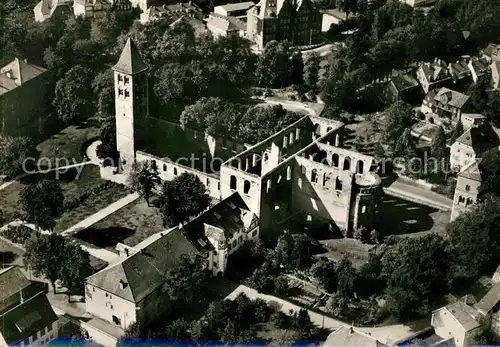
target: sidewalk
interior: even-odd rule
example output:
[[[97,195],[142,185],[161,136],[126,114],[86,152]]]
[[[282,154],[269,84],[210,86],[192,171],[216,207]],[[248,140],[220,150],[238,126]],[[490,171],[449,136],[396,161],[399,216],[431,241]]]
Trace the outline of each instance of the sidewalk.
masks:
[[[69,235],[73,233],[78,230],[85,229],[98,222],[115,212],[138,199],[139,197],[138,193],[132,193],[109,205],[103,209],[80,222],[65,230],[59,235],[65,236]]]

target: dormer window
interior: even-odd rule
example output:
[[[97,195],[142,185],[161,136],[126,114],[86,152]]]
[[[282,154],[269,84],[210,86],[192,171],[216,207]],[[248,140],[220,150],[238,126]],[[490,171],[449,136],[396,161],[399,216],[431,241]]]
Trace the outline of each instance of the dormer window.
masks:
[[[121,289],[125,289],[127,287],[128,283],[123,280],[120,280],[120,285]]]

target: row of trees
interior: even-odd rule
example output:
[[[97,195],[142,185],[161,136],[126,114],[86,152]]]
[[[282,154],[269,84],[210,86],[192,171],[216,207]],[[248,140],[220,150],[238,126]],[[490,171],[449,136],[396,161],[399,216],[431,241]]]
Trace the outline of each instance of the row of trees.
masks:
[[[268,106],[258,105],[251,107],[245,105],[237,104],[217,98],[202,98],[195,103],[185,108],[180,117],[180,122],[183,127],[203,131],[212,136],[219,138],[227,137],[230,133],[230,139],[244,143],[257,143],[276,133],[300,118],[299,114],[285,110],[281,105],[276,105]]]
[[[206,191],[206,187],[196,175],[188,173],[183,173],[172,180],[162,183],[155,162],[145,161],[144,162],[134,163],[132,170],[129,176],[129,181],[131,188],[142,196],[146,201],[149,207],[151,197],[157,193],[157,199],[156,204],[160,207],[165,226],[174,226],[189,221],[190,218],[199,214],[209,207],[210,203],[210,198]]]

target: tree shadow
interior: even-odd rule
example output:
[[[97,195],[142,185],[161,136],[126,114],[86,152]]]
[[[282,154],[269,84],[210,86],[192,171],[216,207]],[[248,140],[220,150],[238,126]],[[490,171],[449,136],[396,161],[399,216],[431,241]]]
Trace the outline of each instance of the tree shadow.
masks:
[[[379,206],[378,220],[374,223],[376,228],[383,236],[392,235],[396,235],[407,234],[426,231],[430,230],[434,225],[434,220],[430,215],[438,211],[437,209],[411,202],[395,197],[384,195]]]
[[[7,265],[13,263],[18,257],[19,256],[15,253],[10,251],[0,251],[0,265]]]
[[[112,247],[116,246],[117,242],[123,242],[127,238],[133,235],[135,231],[127,228],[119,227],[111,227],[102,229],[89,228],[81,230],[73,236],[77,238],[101,248]]]

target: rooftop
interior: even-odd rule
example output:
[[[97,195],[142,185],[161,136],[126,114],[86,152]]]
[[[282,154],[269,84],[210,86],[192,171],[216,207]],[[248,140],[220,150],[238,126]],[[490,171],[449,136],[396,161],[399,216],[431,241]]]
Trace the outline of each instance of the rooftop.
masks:
[[[181,255],[186,254],[190,255],[198,252],[197,248],[179,228],[173,228],[159,234],[160,238],[153,234],[154,240],[145,246],[138,252],[133,254],[119,262],[111,265],[96,273],[88,277],[86,281],[90,284],[131,302],[138,303],[148,295],[157,289],[162,285],[164,274],[171,268],[176,265],[179,260]]]
[[[4,94],[22,85],[32,79],[42,74],[47,71],[46,69],[29,63],[25,60],[21,60],[16,57],[14,60],[0,69],[0,95]]]
[[[126,42],[121,54],[119,60],[115,66],[113,66],[113,70],[126,74],[131,75],[139,73],[147,70],[147,66],[142,59],[135,45],[129,36]]]
[[[4,313],[0,317],[0,331],[7,343],[10,344],[20,341],[32,335],[53,323],[58,319],[44,293],[41,292],[19,305]]]
[[[428,94],[433,100],[441,103],[447,105],[458,108],[462,108],[468,100],[469,96],[453,90],[443,87],[436,92],[432,91]]]
[[[351,327],[342,326],[336,330],[329,335],[323,346],[328,347],[360,346],[367,347],[373,346],[374,347],[382,347],[387,345],[382,343],[375,338],[369,335],[355,329]]]
[[[254,3],[251,1],[245,1],[247,2],[242,2],[238,3],[228,4],[217,6],[214,9],[220,8],[228,12],[246,10],[250,8],[250,7],[254,6]]]
[[[0,271],[0,303],[4,301],[8,298],[17,293],[30,286],[30,282],[24,275],[17,266],[12,266],[7,268]]]
[[[474,160],[462,169],[458,174],[459,177],[464,177],[473,180],[481,182],[482,180],[481,173],[479,168],[479,164],[477,160]]]
[[[215,13],[211,13],[209,18],[207,22],[207,26],[214,27],[218,29],[222,30],[226,32],[237,31],[246,31],[246,24],[242,21],[235,17],[229,16],[225,16]]]
[[[405,75],[394,76],[396,77],[391,78],[391,82],[398,91],[402,91],[405,90],[418,86],[418,82],[414,78],[407,74],[403,74]]]
[[[445,309],[453,315],[453,316],[463,328],[466,331],[470,331],[480,326],[480,324],[474,317],[478,314],[477,310],[459,300],[452,304],[446,306]]]
[[[337,9],[326,9],[322,11],[320,11],[324,14],[337,18],[337,19],[345,21],[347,18],[346,13]]]
[[[496,283],[485,295],[478,303],[474,305],[475,308],[485,315],[489,313],[498,303],[500,300],[500,283]]]
[[[474,152],[478,155],[482,154],[493,148],[498,147],[500,143],[499,137],[492,127],[488,124],[483,124],[472,128],[463,133],[455,142],[460,143],[473,148]]]

